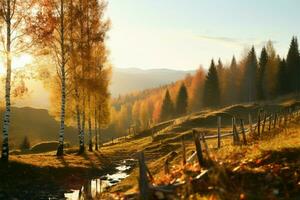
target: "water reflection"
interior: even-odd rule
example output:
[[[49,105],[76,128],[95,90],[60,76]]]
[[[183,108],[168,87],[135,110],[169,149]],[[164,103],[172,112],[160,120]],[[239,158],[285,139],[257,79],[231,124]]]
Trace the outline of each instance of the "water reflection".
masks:
[[[109,174],[102,176],[98,179],[89,180],[85,182],[85,183],[80,190],[71,190],[71,192],[67,193],[65,193],[65,198],[68,200],[88,200],[101,199],[101,195],[107,188],[112,186],[118,183],[125,178],[129,176],[128,173],[131,169],[135,161],[131,159],[129,160],[124,160],[120,165],[116,167],[117,172],[113,174]]]

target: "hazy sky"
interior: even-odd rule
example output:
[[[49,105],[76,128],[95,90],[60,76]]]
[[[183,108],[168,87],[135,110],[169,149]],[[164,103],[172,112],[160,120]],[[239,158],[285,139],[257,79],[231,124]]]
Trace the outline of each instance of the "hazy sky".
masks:
[[[300,36],[300,11],[300,0],[109,0],[108,15],[112,22],[112,28],[109,34],[110,39],[108,43],[111,53],[110,57],[111,61],[115,67],[127,67],[152,68],[195,69],[202,63],[206,68],[212,58],[218,59],[220,56],[224,62],[229,62],[234,53],[238,59],[243,51],[251,45],[255,45],[258,52],[266,41],[271,39],[280,55],[285,55],[291,39],[293,35]]]

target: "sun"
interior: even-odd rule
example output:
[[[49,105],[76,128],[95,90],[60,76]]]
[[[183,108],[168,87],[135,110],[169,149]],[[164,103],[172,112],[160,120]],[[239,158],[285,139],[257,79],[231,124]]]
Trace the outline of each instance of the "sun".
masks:
[[[22,54],[19,56],[14,57],[12,63],[12,67],[13,69],[22,68],[26,66],[28,64],[32,63],[33,59],[31,55],[29,54]]]
[[[16,69],[20,69],[25,67],[27,65],[32,63],[33,62],[33,58],[32,55],[25,53],[17,56],[13,56],[12,59],[12,70]],[[0,74],[2,74],[2,75],[6,73],[6,71],[5,62],[2,62],[0,67]],[[4,58],[3,60],[5,60]]]

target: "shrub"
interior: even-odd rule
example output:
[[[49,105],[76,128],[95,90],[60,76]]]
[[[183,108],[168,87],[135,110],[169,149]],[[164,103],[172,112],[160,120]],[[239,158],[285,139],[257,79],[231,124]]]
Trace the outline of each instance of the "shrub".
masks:
[[[31,148],[32,153],[41,153],[53,151],[56,151],[59,145],[60,144],[56,141],[48,141],[46,142],[42,142],[35,145]],[[69,143],[64,143],[64,147],[67,148],[70,146]]]

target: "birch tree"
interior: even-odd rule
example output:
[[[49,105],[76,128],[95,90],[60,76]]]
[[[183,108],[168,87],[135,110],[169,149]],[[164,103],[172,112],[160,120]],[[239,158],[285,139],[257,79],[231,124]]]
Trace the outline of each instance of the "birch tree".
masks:
[[[26,35],[26,18],[30,15],[30,10],[33,4],[33,1],[27,0],[2,0],[0,3],[0,7],[1,35],[1,41],[3,46],[2,51],[4,55],[5,59],[6,72],[5,89],[5,108],[3,120],[3,135],[2,152],[1,157],[3,161],[8,161],[9,157],[9,133],[11,110],[11,84],[12,68],[13,58],[19,55],[23,52],[29,49],[33,43],[32,39]]]
[[[60,91],[60,118],[59,141],[59,146],[56,155],[59,156],[63,156],[64,141],[65,121],[66,96],[67,94],[66,88],[67,70],[67,65],[70,54],[70,42],[68,33],[70,28],[69,23],[67,19],[70,7],[68,3],[71,0],[57,0],[53,1],[49,0],[41,0],[43,1],[38,1],[37,5],[39,6],[37,10],[35,19],[31,21],[31,25],[32,35],[38,40],[40,45],[44,48],[48,49],[49,53],[52,57],[56,64],[56,69],[57,75],[59,79]]]

